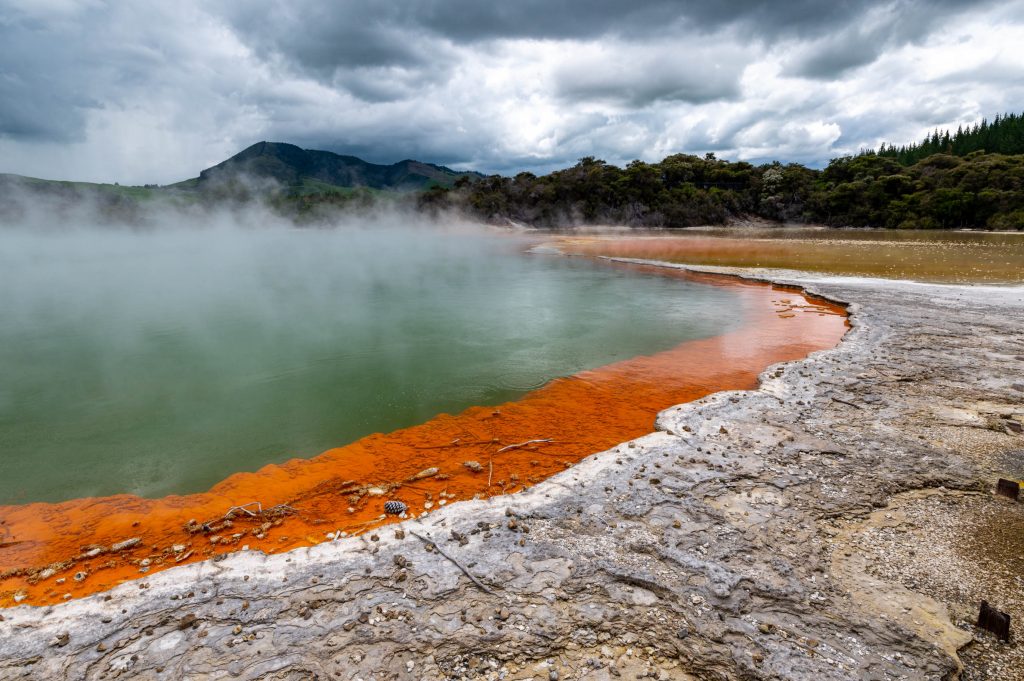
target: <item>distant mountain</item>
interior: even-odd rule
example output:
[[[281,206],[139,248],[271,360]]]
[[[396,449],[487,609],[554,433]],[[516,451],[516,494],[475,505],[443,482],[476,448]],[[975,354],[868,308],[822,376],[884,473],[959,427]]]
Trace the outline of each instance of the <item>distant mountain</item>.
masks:
[[[202,171],[198,179],[179,184],[183,186],[191,185],[200,189],[238,180],[269,180],[280,184],[294,192],[309,193],[339,188],[366,188],[390,191],[408,191],[428,189],[433,186],[451,187],[459,177],[479,178],[483,176],[474,172],[458,172],[443,166],[411,160],[405,160],[389,165],[373,164],[353,156],[341,155],[327,151],[307,150],[288,143],[259,142],[217,165]]]

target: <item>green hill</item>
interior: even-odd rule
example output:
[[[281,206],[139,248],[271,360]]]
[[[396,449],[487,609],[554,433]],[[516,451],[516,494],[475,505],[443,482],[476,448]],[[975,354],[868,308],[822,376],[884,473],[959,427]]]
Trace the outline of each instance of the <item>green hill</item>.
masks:
[[[483,176],[474,172],[459,172],[443,166],[407,159],[390,165],[373,164],[356,157],[315,150],[306,150],[292,144],[260,142],[216,165],[201,171],[199,176],[168,185],[135,186],[52,180],[0,173],[0,222],[17,222],[42,206],[66,216],[85,210],[92,210],[103,219],[128,223],[140,222],[151,208],[226,205],[262,200],[286,216],[306,218],[348,207],[371,204],[377,201],[414,201],[419,191],[449,189],[461,178],[475,180]]]
[[[479,178],[479,173],[455,171],[443,166],[411,160],[405,160],[389,165],[373,164],[353,156],[341,155],[326,151],[306,150],[291,144],[260,141],[221,163],[202,171],[193,186],[200,191],[222,184],[237,182],[277,184],[295,194],[320,193],[334,189],[364,188],[387,191],[412,191],[428,189],[433,186],[451,187],[460,177]]]

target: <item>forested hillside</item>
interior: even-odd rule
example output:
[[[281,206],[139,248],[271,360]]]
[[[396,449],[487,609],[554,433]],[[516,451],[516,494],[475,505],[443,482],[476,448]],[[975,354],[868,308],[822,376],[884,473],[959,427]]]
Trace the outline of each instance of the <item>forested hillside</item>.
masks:
[[[421,205],[428,208],[456,208],[486,220],[510,220],[540,227],[562,227],[581,224],[617,224],[641,227],[677,227],[725,223],[731,219],[752,216],[789,222],[814,222],[834,226],[909,228],[959,228],[1024,229],[1024,157],[974,152],[965,157],[937,153],[906,167],[891,157],[869,154],[835,159],[822,171],[795,164],[752,164],[719,160],[712,156],[672,155],[658,163],[633,162],[622,169],[593,158],[583,158],[575,166],[539,177],[525,172],[514,177],[490,176],[474,182],[459,180],[452,189],[437,187],[422,195]]]

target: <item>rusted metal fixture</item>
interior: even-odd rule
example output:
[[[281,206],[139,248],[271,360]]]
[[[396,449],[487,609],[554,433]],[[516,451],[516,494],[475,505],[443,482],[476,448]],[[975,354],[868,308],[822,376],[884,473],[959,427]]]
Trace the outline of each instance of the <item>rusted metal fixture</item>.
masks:
[[[997,483],[996,494],[1016,500],[1019,498],[1020,486],[1019,482],[1000,478]]]
[[[1010,633],[1010,615],[989,606],[988,602],[984,600],[981,603],[977,626],[996,635],[1001,641],[1009,641]]]

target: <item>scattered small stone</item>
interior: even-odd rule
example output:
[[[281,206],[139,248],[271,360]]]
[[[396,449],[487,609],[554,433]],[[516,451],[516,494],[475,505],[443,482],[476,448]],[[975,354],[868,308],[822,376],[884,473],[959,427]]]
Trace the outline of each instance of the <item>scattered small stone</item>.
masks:
[[[463,463],[463,466],[472,472],[477,473],[482,471],[482,466],[479,462],[472,460]]]

